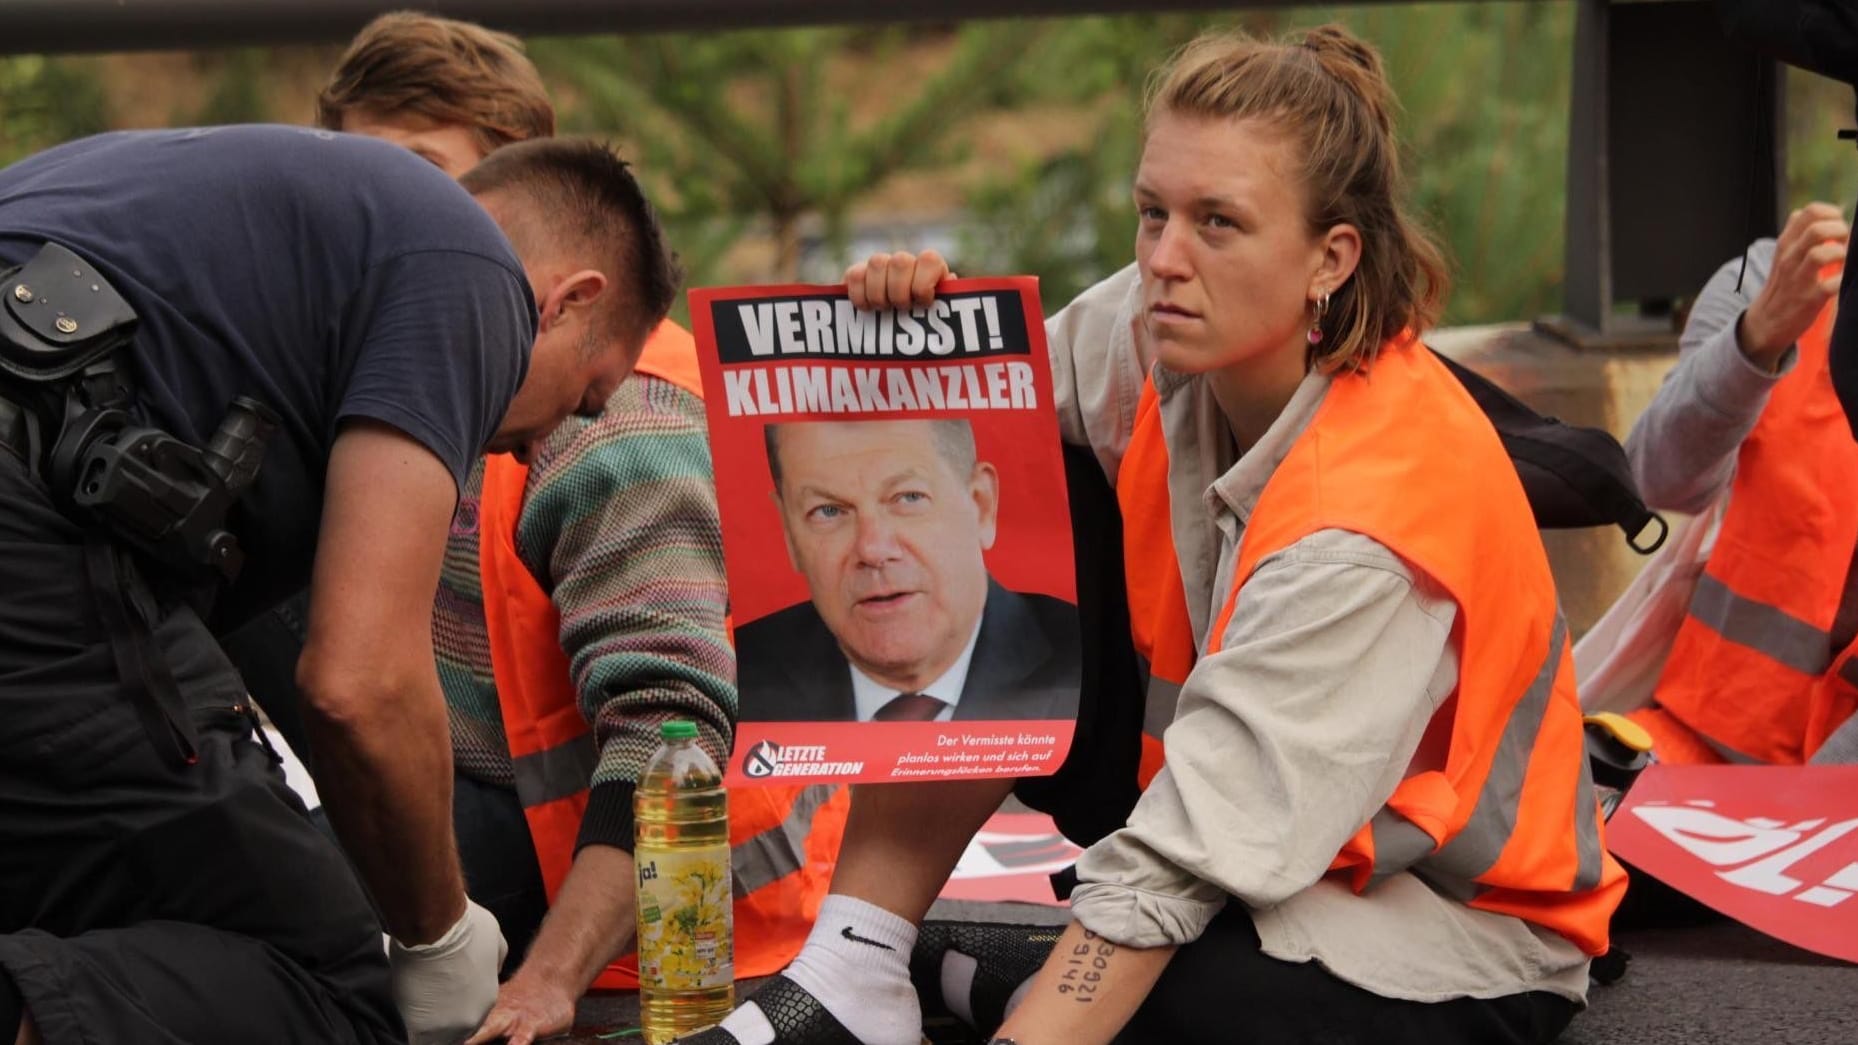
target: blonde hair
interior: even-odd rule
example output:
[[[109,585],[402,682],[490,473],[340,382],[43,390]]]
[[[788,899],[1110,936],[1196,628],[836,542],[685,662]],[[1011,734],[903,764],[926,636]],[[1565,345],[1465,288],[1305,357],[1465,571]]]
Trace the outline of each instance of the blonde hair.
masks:
[[[542,80],[516,37],[465,22],[404,10],[378,16],[357,35],[317,98],[317,124],[331,130],[341,130],[349,113],[370,113],[384,116],[417,115],[438,124],[468,126],[485,154],[510,143],[553,136],[556,116]]]
[[[1444,256],[1428,232],[1405,212],[1398,149],[1393,127],[1394,97],[1376,50],[1338,25],[1325,25],[1279,41],[1256,40],[1237,33],[1207,33],[1181,49],[1153,78],[1147,104],[1148,123],[1164,112],[1191,117],[1258,120],[1288,135],[1300,162],[1307,220],[1313,235],[1344,222],[1360,231],[1361,255],[1353,276],[1331,292],[1328,309],[1321,318],[1324,340],[1311,350],[1311,365],[1330,372],[1364,366],[1382,345],[1407,330],[1419,333],[1436,323],[1449,282]]]

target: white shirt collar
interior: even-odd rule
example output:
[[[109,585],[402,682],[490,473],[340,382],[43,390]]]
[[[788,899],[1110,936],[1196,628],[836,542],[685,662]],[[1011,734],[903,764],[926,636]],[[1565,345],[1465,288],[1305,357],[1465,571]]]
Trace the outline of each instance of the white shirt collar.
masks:
[[[961,696],[984,616],[983,612],[960,655],[945,673],[918,691],[941,700],[948,705],[937,717],[935,721],[947,721],[951,719]],[[872,721],[879,710],[891,700],[905,692],[876,681],[848,662],[854,695],[858,721]]]

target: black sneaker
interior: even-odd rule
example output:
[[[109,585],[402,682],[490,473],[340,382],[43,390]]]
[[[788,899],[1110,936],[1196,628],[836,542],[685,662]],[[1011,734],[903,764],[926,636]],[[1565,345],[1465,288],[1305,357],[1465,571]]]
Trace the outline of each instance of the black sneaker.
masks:
[[[775,1031],[775,1045],[862,1045],[811,993],[781,974],[770,980],[744,1001],[756,1003]],[[731,1033],[718,1026],[678,1040],[679,1045],[739,1045],[738,1039]]]
[[[923,1002],[925,1017],[952,1015],[942,992],[941,971],[944,956],[950,949],[974,959],[977,967],[970,990],[969,1009],[980,1030],[992,1030],[1004,1022],[1006,1003],[1021,984],[1041,967],[1063,930],[1063,926],[940,921],[926,921],[920,928],[910,963],[911,980]]]

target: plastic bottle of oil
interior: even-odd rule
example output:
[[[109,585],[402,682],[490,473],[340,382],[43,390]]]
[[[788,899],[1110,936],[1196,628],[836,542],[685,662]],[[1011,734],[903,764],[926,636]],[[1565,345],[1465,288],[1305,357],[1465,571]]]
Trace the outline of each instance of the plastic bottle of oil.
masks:
[[[638,876],[637,913],[641,1024],[647,1045],[659,1045],[719,1022],[733,1009],[733,940],[731,876],[726,794],[718,767],[696,743],[697,727],[689,721],[668,721],[661,726],[662,741],[645,768],[635,792],[635,861]]]

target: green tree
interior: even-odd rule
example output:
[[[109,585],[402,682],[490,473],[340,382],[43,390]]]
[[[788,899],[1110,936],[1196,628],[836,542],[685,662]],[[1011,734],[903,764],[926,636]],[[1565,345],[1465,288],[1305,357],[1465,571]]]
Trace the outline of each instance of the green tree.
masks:
[[[564,123],[572,130],[614,132],[631,142],[696,284],[711,277],[722,254],[753,225],[764,223],[775,255],[763,277],[791,280],[797,272],[805,222],[818,220],[827,240],[842,256],[852,205],[895,173],[946,163],[956,155],[963,118],[1001,103],[1005,96],[999,70],[1010,66],[1043,30],[1038,23],[992,22],[933,30],[823,28],[770,32],[588,38],[535,42],[531,51],[547,75],[566,83]],[[919,79],[891,67],[912,40],[921,40],[927,32],[947,41],[947,58]],[[896,79],[879,85],[857,81],[874,71]]]
[[[106,130],[109,122],[104,93],[94,73],[81,61],[52,59],[36,55],[0,59],[0,166],[66,140]]]
[[[1041,300],[1050,312],[1093,283],[1130,262],[1136,223],[1129,189],[1141,148],[1141,90],[1150,71],[1168,54],[1213,25],[1233,24],[1230,16],[1200,14],[1097,17],[1055,23],[1036,49],[1014,65],[1007,93],[1021,102],[1065,106],[1086,128],[1076,145],[1023,162],[1014,170],[982,179],[968,194],[969,214],[959,233],[958,272],[1036,274],[1041,280]],[[1275,25],[1276,15],[1251,12],[1241,26],[1259,32]]]
[[[197,66],[210,85],[206,99],[196,112],[182,117],[177,122],[197,126],[265,122],[274,119],[267,100],[267,85],[275,71],[273,53],[270,49],[246,48],[233,51],[201,54],[196,59]]]
[[[964,262],[977,272],[1033,272],[1041,277],[1043,299],[1050,310],[1130,260],[1135,221],[1127,192],[1140,153],[1141,91],[1149,73],[1176,48],[1210,26],[1233,25],[1261,34],[1337,20],[1378,46],[1404,108],[1399,117],[1411,199],[1443,239],[1458,275],[1446,318],[1455,323],[1521,318],[1552,309],[1561,279],[1568,93],[1573,7],[1565,4],[1487,3],[1354,8],[1312,8],[1243,15],[1127,16],[1066,21],[1021,68],[1028,93],[1084,106],[1093,127],[1079,145],[982,184],[971,198],[973,217],[963,231]]]
[[[1785,72],[1787,185],[1782,207],[1790,209],[1815,200],[1837,203],[1849,211],[1854,188],[1858,186],[1858,153],[1852,142],[1837,139],[1836,130],[1853,125],[1854,93],[1850,86],[1791,68]]]
[[[1562,284],[1568,120],[1575,7],[1567,4],[1485,3],[1423,5],[1399,12],[1388,9],[1345,9],[1332,12],[1380,48],[1403,107],[1399,120],[1410,199],[1446,247],[1455,275],[1445,317],[1447,323],[1477,323],[1527,319],[1558,309]]]

